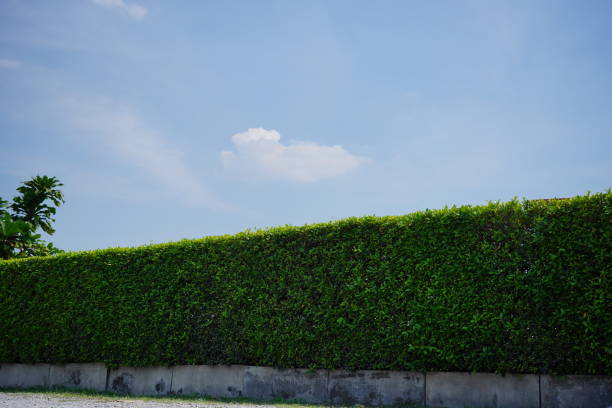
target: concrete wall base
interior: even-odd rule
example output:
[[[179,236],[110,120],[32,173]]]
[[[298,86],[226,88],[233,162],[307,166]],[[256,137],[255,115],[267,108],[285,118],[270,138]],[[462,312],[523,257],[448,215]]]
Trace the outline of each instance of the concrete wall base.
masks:
[[[243,382],[245,366],[218,366],[196,365],[174,366],[171,392],[180,395],[187,395],[196,394],[213,396],[218,397],[239,397],[243,396]]]
[[[579,408],[602,407],[610,408],[612,405],[612,378],[607,376],[589,376],[575,375],[556,377],[541,375],[541,385],[542,407],[551,408]]]
[[[80,364],[50,365],[49,382],[50,387],[62,387],[86,390],[105,391],[106,389],[107,368],[104,364],[95,363],[91,364]]]
[[[137,395],[168,395],[171,391],[173,369],[164,367],[144,367],[140,368],[128,367],[120,367],[119,369],[111,370],[108,379],[107,391],[113,392],[118,394]]]
[[[247,397],[257,399],[280,398],[311,403],[382,405],[395,405],[458,408],[610,408],[612,404],[612,376],[572,376],[556,377],[545,375],[499,375],[484,373],[463,373],[445,372],[423,373],[395,371],[281,369],[238,365],[220,366],[199,365],[168,367],[123,367],[111,370],[101,363],[60,365],[38,364],[0,364],[0,387],[26,388],[35,387],[63,387],[137,395],[197,394],[215,397]]]
[[[474,408],[486,408],[490,407],[501,408],[513,408],[517,407],[532,408],[539,408],[539,379],[537,375],[508,375],[504,376],[485,373],[459,373],[440,372],[427,374],[427,407],[462,408],[467,405]]]
[[[31,365],[21,364],[0,364],[0,387],[7,387],[29,388],[34,387],[49,387],[50,364],[35,364]]]

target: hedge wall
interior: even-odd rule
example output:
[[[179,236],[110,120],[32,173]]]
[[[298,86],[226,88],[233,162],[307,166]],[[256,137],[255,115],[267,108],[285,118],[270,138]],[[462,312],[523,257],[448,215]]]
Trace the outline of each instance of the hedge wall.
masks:
[[[0,262],[0,362],[104,362],[111,365],[240,364],[283,367],[425,370],[574,374],[612,374],[612,344],[610,299],[612,256],[612,195],[611,191],[569,199],[498,203],[475,207],[466,206],[393,217],[365,217],[300,227],[287,227],[128,249],[110,249]]]

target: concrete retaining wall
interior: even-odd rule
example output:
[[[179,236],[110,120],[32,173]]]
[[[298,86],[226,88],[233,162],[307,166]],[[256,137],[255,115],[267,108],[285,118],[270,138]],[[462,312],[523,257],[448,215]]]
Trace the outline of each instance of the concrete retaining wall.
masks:
[[[541,377],[541,394],[543,407],[552,408],[579,408],[602,407],[609,408],[612,404],[612,382],[610,377],[604,376],[580,376],[576,375],[572,376],[554,377],[543,375]]]
[[[217,366],[195,365],[188,365],[184,366],[178,366],[173,368],[172,390],[173,393],[186,395],[195,394],[207,395],[219,397],[238,397],[243,395],[244,366]]]
[[[92,364],[79,364],[51,365],[49,373],[49,385],[52,387],[64,387],[87,390],[104,391],[106,390],[107,369],[105,365],[96,363]],[[3,376],[0,373],[0,378]]]
[[[456,373],[440,372],[438,373],[427,373],[426,393],[427,397],[427,407],[462,408],[466,406],[477,408],[493,407],[498,408],[513,408],[517,407],[540,408],[539,381],[539,375],[509,375],[503,376],[485,373]]]
[[[280,369],[237,365],[225,366],[207,366],[147,367],[143,368],[125,367],[111,370],[100,364],[35,365],[13,364],[0,364],[0,387],[52,387],[57,386],[136,395],[199,394],[217,397],[246,397],[258,399],[280,398],[315,403],[382,405],[409,405],[429,407],[464,408],[609,408],[612,404],[612,376],[577,376],[555,377],[544,375],[499,375],[483,373],[425,373],[363,370],[355,371],[329,370]]]
[[[329,394],[328,400],[334,404],[392,405],[407,404],[414,404],[422,406],[425,400],[425,377],[423,373],[388,371],[371,371],[367,370],[357,371],[348,371],[334,370],[329,372],[328,390]]]
[[[49,387],[50,364],[44,364],[26,365],[24,364],[0,364],[0,387],[17,387],[21,388],[34,387]]]
[[[164,367],[144,367],[140,368],[128,367],[120,367],[122,368],[111,370],[108,375],[107,390],[108,391],[120,394],[145,395],[165,395],[171,392],[173,369]]]

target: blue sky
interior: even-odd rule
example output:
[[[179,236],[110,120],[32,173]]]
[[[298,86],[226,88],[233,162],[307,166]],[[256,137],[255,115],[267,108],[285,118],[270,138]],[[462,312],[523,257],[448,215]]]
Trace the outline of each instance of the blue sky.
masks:
[[[137,245],[222,234],[286,224],[298,225],[364,215],[393,215],[456,204],[482,204],[495,199],[565,197],[612,188],[612,1],[573,1],[309,1],[3,0],[0,4],[0,196],[11,199],[18,184],[39,173],[58,177],[64,184],[66,204],[59,209],[53,241],[60,249],[75,250]]]

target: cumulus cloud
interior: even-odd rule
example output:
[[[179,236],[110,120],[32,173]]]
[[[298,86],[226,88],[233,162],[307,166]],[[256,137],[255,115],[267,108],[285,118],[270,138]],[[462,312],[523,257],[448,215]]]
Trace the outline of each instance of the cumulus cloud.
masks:
[[[169,141],[157,132],[149,127],[136,115],[125,108],[107,100],[67,99],[64,104],[72,125],[90,140],[107,147],[114,155],[128,164],[139,168],[159,183],[165,190],[170,192],[180,200],[189,205],[220,209],[228,209],[227,205],[217,198],[204,187],[200,179],[187,165],[182,152],[171,145]]]
[[[138,4],[125,2],[124,0],[91,0],[96,4],[103,7],[111,9],[116,9],[121,11],[125,13],[131,17],[137,19],[141,19],[145,17],[148,11],[146,8]]]
[[[9,59],[0,59],[0,68],[13,69],[15,69],[21,67],[21,66],[20,62],[15,60]]]
[[[236,151],[221,151],[221,157],[224,168],[244,178],[282,180],[305,183],[310,183],[344,174],[349,171],[358,167],[369,159],[363,157],[355,156],[340,146],[326,146],[311,142],[293,142],[288,145],[283,145],[280,141],[281,137],[278,131],[259,128],[251,128],[244,132],[233,135],[231,139]]]

